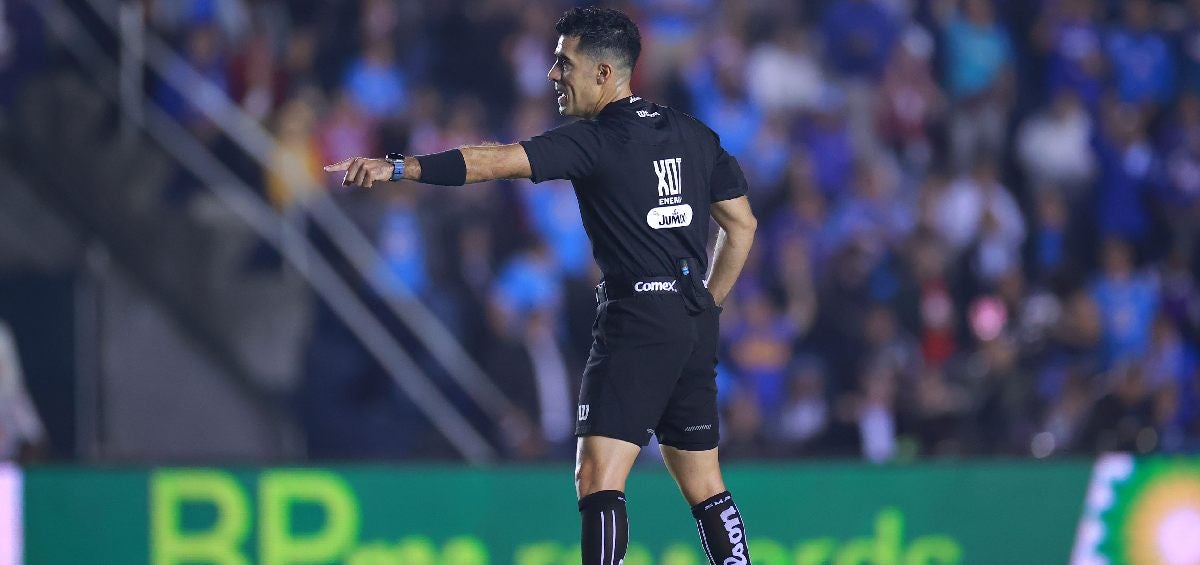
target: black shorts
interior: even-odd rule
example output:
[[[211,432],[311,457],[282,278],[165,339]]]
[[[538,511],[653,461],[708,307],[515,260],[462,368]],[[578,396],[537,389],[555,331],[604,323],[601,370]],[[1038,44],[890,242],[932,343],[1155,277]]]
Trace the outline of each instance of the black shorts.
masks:
[[[660,444],[693,451],[716,448],[719,436],[716,377],[716,360],[719,308],[712,307],[691,315],[685,307],[684,300],[678,293],[646,293],[604,302],[599,305],[592,333],[594,338],[583,377],[577,414],[576,436],[596,435],[615,438],[646,447],[652,435],[657,435]]]

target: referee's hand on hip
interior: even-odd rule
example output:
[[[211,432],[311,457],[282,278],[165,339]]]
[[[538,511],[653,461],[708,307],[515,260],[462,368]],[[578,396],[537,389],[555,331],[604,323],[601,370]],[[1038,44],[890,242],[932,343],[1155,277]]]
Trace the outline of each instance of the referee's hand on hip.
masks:
[[[385,159],[357,157],[352,157],[335,164],[327,165],[322,169],[327,172],[346,171],[342,182],[344,186],[354,185],[366,188],[371,188],[375,182],[391,181],[394,171],[393,163]]]

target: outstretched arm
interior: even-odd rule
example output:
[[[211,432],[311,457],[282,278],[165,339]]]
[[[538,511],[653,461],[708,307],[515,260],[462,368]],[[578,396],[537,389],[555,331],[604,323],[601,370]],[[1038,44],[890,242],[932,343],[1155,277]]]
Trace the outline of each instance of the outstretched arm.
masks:
[[[752,212],[746,195],[731,199],[716,202],[711,205],[711,215],[720,227],[715,247],[712,272],[707,287],[718,305],[722,304],[739,276],[750,251],[757,225],[757,220]]]
[[[499,179],[528,178],[533,174],[526,151],[519,143],[504,145],[467,146],[452,151],[460,152],[465,166],[465,183],[473,183]],[[325,172],[336,172],[345,171],[343,185],[352,185],[370,188],[376,182],[385,182],[390,180],[394,171],[392,163],[384,159],[374,158],[354,157],[324,167]],[[405,156],[403,178],[407,180],[422,181],[423,170],[421,160],[430,156],[415,157]]]

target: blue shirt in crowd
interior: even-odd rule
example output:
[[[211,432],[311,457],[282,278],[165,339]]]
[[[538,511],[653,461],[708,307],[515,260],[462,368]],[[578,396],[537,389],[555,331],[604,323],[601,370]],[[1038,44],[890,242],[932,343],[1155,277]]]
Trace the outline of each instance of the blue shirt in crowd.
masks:
[[[959,17],[949,24],[946,31],[947,68],[950,94],[955,98],[962,98],[978,94],[993,86],[1014,56],[1012,46],[1007,32],[1002,26],[994,24],[987,27],[979,27]]]
[[[345,86],[359,107],[363,109],[371,118],[382,119],[403,109],[407,104],[406,82],[403,74],[397,66],[381,66],[370,64],[366,59],[360,59],[352,65],[346,75]]]
[[[1101,278],[1094,283],[1091,294],[1100,311],[1103,331],[1104,361],[1107,368],[1119,362],[1138,360],[1147,352],[1150,341],[1151,329],[1159,302],[1159,293],[1156,283],[1151,277],[1136,275],[1124,280],[1107,277]]]
[[[864,0],[839,0],[829,8],[825,15],[822,26],[828,56],[834,67],[846,75],[858,77],[878,77],[889,58],[898,32],[896,24],[885,10],[874,1]]]
[[[383,256],[382,271],[384,288],[394,295],[423,294],[427,285],[427,277],[424,248],[422,241],[420,224],[415,209],[406,205],[391,205],[384,218],[380,229],[379,244],[380,251]]]
[[[539,184],[526,183],[521,193],[532,224],[543,240],[551,246],[558,267],[565,274],[572,277],[583,277],[591,264],[591,247],[585,231],[579,219],[580,215],[577,199],[570,184],[564,181],[552,181]]]
[[[1108,52],[1112,65],[1112,70],[1118,94],[1122,101],[1132,103],[1167,103],[1173,95],[1175,87],[1175,72],[1172,53],[1166,41],[1160,36],[1151,32],[1139,32],[1122,29],[1117,29],[1111,33],[1108,42]]]

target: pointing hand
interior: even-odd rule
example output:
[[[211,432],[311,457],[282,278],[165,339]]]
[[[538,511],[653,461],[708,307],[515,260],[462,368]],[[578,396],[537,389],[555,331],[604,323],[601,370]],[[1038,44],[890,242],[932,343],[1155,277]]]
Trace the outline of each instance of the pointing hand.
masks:
[[[375,182],[390,181],[394,168],[392,163],[384,159],[352,157],[335,164],[327,165],[323,168],[325,172],[331,172],[346,171],[342,183],[345,186],[355,185],[370,189]]]

